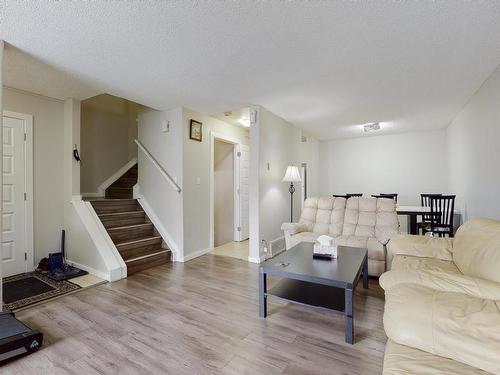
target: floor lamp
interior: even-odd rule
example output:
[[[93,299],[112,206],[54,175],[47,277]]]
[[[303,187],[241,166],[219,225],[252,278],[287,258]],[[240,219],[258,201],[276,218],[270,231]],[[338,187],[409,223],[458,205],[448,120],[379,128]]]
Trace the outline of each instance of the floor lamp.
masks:
[[[296,166],[288,166],[285,175],[282,180],[284,182],[290,182],[289,193],[290,191],[291,201],[290,222],[293,222],[293,194],[295,191],[294,182],[301,182],[301,179],[298,167]]]

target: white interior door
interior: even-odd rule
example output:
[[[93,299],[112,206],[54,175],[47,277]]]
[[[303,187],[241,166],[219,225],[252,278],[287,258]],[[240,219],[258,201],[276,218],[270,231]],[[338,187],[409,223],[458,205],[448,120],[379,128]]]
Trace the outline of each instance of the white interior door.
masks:
[[[240,144],[238,148],[240,155],[238,158],[239,191],[239,215],[240,241],[243,241],[249,238],[249,179],[250,157],[250,148],[246,145]]]
[[[4,277],[28,271],[27,222],[25,194],[27,192],[26,185],[26,144],[25,140],[26,124],[26,120],[4,115],[3,120],[3,225],[2,251],[3,273]],[[32,249],[29,256],[32,260]]]

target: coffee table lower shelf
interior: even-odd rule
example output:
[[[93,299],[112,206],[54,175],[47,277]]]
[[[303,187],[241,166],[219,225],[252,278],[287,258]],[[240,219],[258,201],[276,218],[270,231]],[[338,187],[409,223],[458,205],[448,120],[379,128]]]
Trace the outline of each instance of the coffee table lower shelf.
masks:
[[[298,304],[320,308],[339,313],[344,314],[345,310],[345,290],[340,288],[291,279],[281,279],[275,286],[265,293],[266,296]]]

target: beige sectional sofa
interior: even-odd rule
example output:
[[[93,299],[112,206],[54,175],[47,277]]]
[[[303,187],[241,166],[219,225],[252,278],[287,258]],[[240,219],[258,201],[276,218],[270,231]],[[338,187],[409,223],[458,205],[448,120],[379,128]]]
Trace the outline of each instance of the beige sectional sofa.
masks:
[[[474,219],[459,227],[454,239],[404,235],[395,235],[388,245],[389,258],[393,257],[390,271],[380,276],[380,285],[384,288],[386,296],[384,319],[384,327],[389,340],[386,348],[383,374],[483,374],[487,373],[500,374],[500,221],[485,219]]]
[[[304,202],[304,206],[298,223],[285,223],[281,226],[285,236],[287,250],[301,242],[314,242],[321,234],[326,234],[334,238],[336,244],[357,247],[368,248],[368,268],[370,276],[380,276],[386,269],[386,245],[391,236],[399,232],[399,227],[395,203],[392,199],[353,197],[347,199],[340,197],[322,197],[318,198],[309,198]]]

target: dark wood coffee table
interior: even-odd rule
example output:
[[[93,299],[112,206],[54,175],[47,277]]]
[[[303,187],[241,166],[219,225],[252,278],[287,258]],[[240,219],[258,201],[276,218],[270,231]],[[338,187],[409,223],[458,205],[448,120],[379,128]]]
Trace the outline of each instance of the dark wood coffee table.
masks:
[[[263,262],[259,269],[259,316],[264,319],[267,315],[267,298],[272,297],[304,305],[327,309],[344,315],[346,324],[345,331],[345,342],[352,344],[354,335],[353,324],[353,293],[362,273],[363,277],[363,287],[368,289],[368,266],[367,249],[342,246],[338,246],[338,258],[333,260],[313,259],[313,243],[301,243],[274,258]],[[267,275],[283,277],[273,288],[267,291]]]

